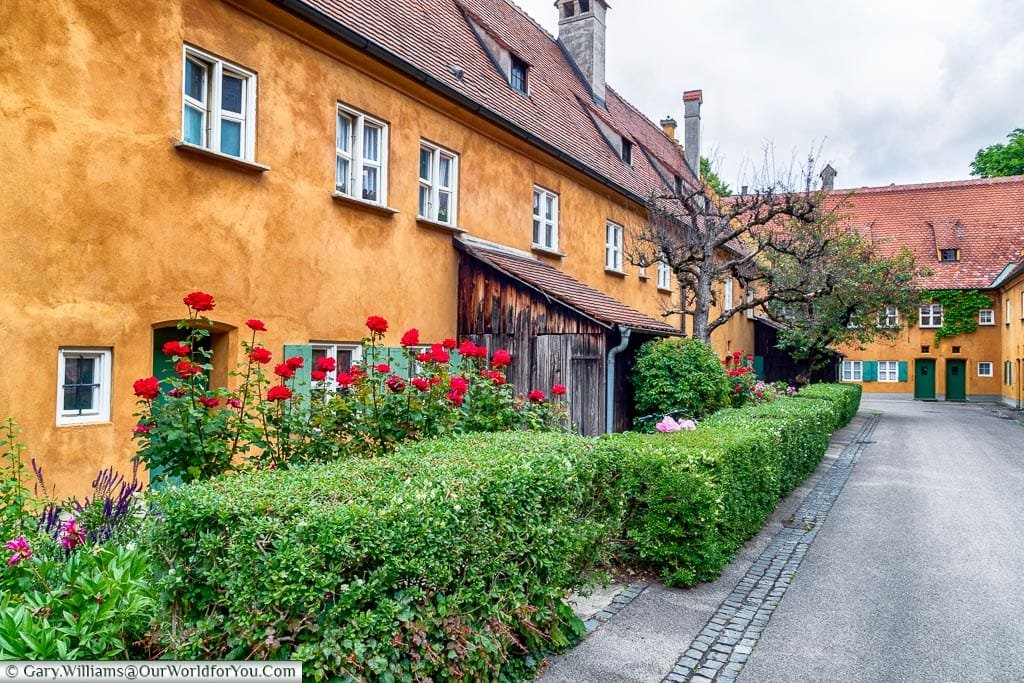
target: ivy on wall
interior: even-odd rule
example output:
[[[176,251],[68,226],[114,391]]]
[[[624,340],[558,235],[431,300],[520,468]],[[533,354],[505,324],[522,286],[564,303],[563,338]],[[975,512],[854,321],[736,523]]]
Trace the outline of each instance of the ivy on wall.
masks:
[[[941,304],[943,309],[943,324],[935,332],[934,344],[938,347],[942,339],[955,337],[959,335],[972,333],[978,328],[978,309],[994,307],[989,295],[973,290],[926,290],[921,293],[921,301]]]

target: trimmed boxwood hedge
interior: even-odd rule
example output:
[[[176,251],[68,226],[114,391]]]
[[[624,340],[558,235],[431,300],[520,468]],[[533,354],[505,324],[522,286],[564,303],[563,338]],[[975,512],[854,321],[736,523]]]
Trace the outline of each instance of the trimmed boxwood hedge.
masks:
[[[546,433],[486,434],[414,444],[382,459],[344,462],[291,471],[251,473],[173,489],[164,496],[163,514],[152,522],[150,543],[161,551],[160,579],[169,620],[155,636],[163,654],[181,659],[297,658],[310,678],[352,680],[528,680],[540,656],[569,646],[584,630],[564,599],[590,568],[612,562],[647,567],[679,586],[715,578],[746,538],[757,532],[781,496],[813,470],[827,446],[829,433],[856,409],[860,387],[814,388],[808,399],[788,398],[753,408],[720,411],[691,433],[614,435],[597,439]]]

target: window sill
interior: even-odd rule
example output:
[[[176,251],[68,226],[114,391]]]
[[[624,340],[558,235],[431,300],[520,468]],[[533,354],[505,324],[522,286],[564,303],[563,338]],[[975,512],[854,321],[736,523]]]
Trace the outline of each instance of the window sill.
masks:
[[[333,192],[331,196],[335,202],[365,209],[389,216],[400,213],[397,209],[374,203],[337,192]]]
[[[68,422],[56,422],[56,427],[59,429],[80,428],[101,427],[105,426],[109,427],[113,425],[113,422],[108,418],[99,418],[94,421]]]
[[[545,256],[557,258],[565,258],[566,254],[551,248],[536,244],[532,244],[531,247],[532,252]]]
[[[173,143],[174,148],[182,153],[230,168],[252,174],[261,174],[272,169],[269,166],[245,160],[183,141],[178,140]]]
[[[638,278],[641,280],[646,281],[650,279],[650,276],[649,276],[645,274],[638,274]]]
[[[662,293],[670,294],[674,291],[672,289],[661,287],[660,286],[657,288],[660,293]]]
[[[467,233],[466,229],[453,225],[418,216],[416,219],[418,225],[423,228],[447,234],[456,235]]]
[[[612,268],[605,267],[605,273],[609,275],[615,276],[620,278],[624,278],[628,276],[626,272]]]

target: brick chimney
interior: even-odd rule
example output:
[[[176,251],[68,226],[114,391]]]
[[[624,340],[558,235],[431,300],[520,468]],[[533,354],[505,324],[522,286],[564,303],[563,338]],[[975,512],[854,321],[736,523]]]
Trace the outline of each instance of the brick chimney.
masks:
[[[700,172],[700,114],[702,102],[702,90],[697,90],[684,91],[683,97],[684,107],[684,156],[692,171],[699,176]]]
[[[677,127],[678,125],[676,120],[670,116],[660,121],[660,124],[664,133],[673,141],[677,141],[676,134]]]
[[[590,86],[595,99],[603,105],[606,95],[605,67],[606,31],[606,14],[608,6],[605,0],[557,0],[556,5],[559,11],[558,38]]]
[[[834,189],[834,180],[837,175],[837,171],[829,164],[826,164],[819,175],[822,181],[822,190],[830,191]]]

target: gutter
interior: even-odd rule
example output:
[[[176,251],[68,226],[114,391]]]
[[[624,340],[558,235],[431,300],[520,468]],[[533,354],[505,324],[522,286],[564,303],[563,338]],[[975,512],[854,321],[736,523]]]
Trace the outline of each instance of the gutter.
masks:
[[[646,199],[615,183],[568,154],[507,119],[468,97],[374,42],[299,0],[271,0],[287,11],[340,40],[367,53],[407,76],[426,85],[430,88],[544,151],[566,164],[642,206],[646,206]]]
[[[613,434],[615,397],[615,380],[616,356],[628,347],[631,334],[631,329],[621,325],[618,327],[621,337],[619,345],[609,350],[606,365],[606,421],[605,434]]]

